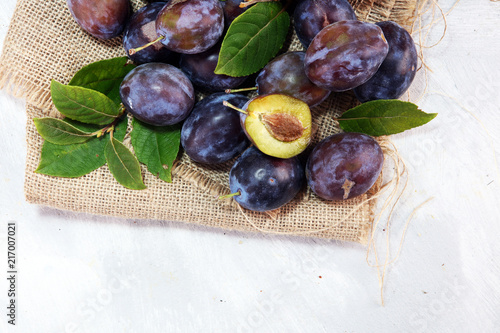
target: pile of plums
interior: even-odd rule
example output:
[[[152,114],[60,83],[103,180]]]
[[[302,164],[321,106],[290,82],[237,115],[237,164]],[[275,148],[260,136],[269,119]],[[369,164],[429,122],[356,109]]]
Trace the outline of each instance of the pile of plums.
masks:
[[[230,188],[235,200],[249,210],[264,211],[278,208],[292,200],[307,182],[314,193],[326,200],[346,200],[362,194],[371,188],[380,174],[384,158],[379,144],[370,136],[359,133],[341,133],[327,137],[313,148],[304,166],[298,157],[310,144],[312,129],[311,108],[321,103],[333,92],[352,90],[360,102],[399,98],[409,87],[414,78],[417,65],[417,55],[414,42],[406,30],[391,20],[375,24],[358,21],[353,9],[347,0],[303,0],[298,2],[293,13],[294,29],[305,50],[281,54],[269,62],[257,75],[255,81],[256,97],[250,99],[245,95],[226,91],[248,82],[248,78],[214,74],[223,38],[230,23],[246,9],[239,7],[241,0],[174,0],[150,3],[131,15],[129,0],[67,0],[70,11],[83,29],[96,38],[107,39],[123,34],[123,46],[130,59],[139,65],[123,79],[120,90],[121,99],[127,111],[142,122],[164,127],[182,122],[181,143],[187,155],[195,162],[205,164],[223,163],[239,156],[230,172]],[[205,92],[206,97],[196,103],[195,91]]]

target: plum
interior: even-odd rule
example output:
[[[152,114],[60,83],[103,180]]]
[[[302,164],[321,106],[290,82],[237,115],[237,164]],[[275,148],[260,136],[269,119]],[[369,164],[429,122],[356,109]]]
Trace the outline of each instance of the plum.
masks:
[[[389,47],[381,28],[374,24],[360,21],[341,21],[329,25],[319,32],[308,47],[304,61],[306,74],[311,81],[322,88],[337,92],[353,89],[369,80],[378,69],[387,55]]]
[[[131,11],[130,0],[67,0],[68,7],[75,21],[79,24],[81,28],[93,36],[100,39],[108,39],[116,37],[123,31]]]
[[[136,67],[126,75],[120,86],[120,95],[122,102],[127,110],[135,117],[144,122],[152,125],[161,126],[172,125],[180,122],[188,116],[194,104],[195,98],[194,88],[189,80],[183,72],[177,68],[169,64],[161,63],[147,63]]]
[[[407,90],[413,81],[416,73],[418,57],[414,41],[409,33],[402,27],[396,23],[391,21],[385,21],[376,23],[382,30],[389,46],[389,51],[385,59],[375,74],[368,81],[354,89],[355,96],[362,102],[379,99],[397,99]]]
[[[360,195],[367,192],[373,185],[381,173],[384,159],[382,150],[376,140],[366,134],[350,132],[332,135],[322,140],[313,150],[309,156],[306,165],[306,177],[311,190],[320,197],[327,200],[346,200]]]
[[[192,0],[186,1],[172,0],[159,12],[156,21],[156,27],[157,35],[163,38],[161,42],[169,49],[175,52],[192,54],[199,53],[207,50],[216,44],[222,35],[224,28],[224,15],[222,6],[218,0]]]
[[[218,62],[221,45],[221,43],[218,43],[207,51],[196,54],[182,54],[180,57],[180,67],[196,87],[207,92],[222,91],[240,86],[247,78],[247,76],[237,77],[228,76],[223,74],[215,74],[214,71]]]
[[[243,207],[255,211],[265,211],[277,209],[292,200],[300,190],[304,182],[304,171],[298,158],[282,159],[269,156],[264,154],[254,147],[250,147],[240,156],[231,169],[229,177],[230,189],[234,195],[234,199]]]
[[[330,91],[319,87],[312,83],[306,75],[304,68],[304,62],[305,52],[298,51],[296,52],[287,52],[275,58],[264,67],[256,78],[256,82],[258,89],[258,93],[261,95],[265,94],[278,93],[286,94],[304,101],[311,107],[318,105],[329,96]]]
[[[241,153],[244,149],[248,147],[249,142],[241,126],[238,113],[228,107],[223,105],[223,101],[228,101],[232,104],[241,107],[249,100],[244,95],[220,93],[216,93],[206,97],[196,104],[188,118],[184,121],[181,132],[181,143],[188,156],[193,160],[197,162],[211,164],[221,163],[227,161]]]
[[[253,98],[240,110],[240,120],[241,124],[244,129],[247,136],[250,140],[259,150],[268,155],[280,158],[290,158],[303,152],[307,147],[311,139],[312,127],[312,119],[310,109],[304,101],[284,94],[269,94],[267,95],[260,95]]]
[[[341,21],[350,20],[358,20],[352,7],[347,0],[303,0],[297,4],[294,13],[294,26],[298,37],[303,46],[307,48],[315,36],[325,27],[330,24]]]
[[[233,22],[235,18],[242,14],[248,7],[239,7],[240,3],[244,2],[244,0],[226,0],[221,2],[224,12],[225,22],[226,26],[228,26]]]
[[[154,2],[143,7],[132,15],[125,29],[123,39],[123,46],[129,58],[137,64],[141,64],[151,62],[168,62],[172,61],[176,58],[176,54],[167,48],[159,41],[140,52],[131,54],[128,52],[132,49],[140,47],[153,41],[158,38],[155,27],[156,18],[160,10],[165,6],[167,2]]]

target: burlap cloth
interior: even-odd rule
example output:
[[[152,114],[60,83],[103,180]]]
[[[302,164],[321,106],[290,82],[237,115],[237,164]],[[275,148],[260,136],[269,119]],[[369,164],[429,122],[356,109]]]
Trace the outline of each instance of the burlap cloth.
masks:
[[[366,202],[378,189],[380,182],[367,194],[345,202],[328,202],[320,199],[308,190],[304,190],[296,199],[272,214],[257,213],[241,209],[232,200],[222,201],[215,196],[229,193],[228,174],[233,161],[217,166],[207,167],[192,163],[186,155],[181,153],[173,171],[173,183],[167,183],[154,176],[143,167],[144,181],[149,189],[141,191],[128,190],[117,183],[105,166],[81,178],[72,179],[52,177],[34,173],[39,163],[42,139],[37,133],[32,118],[57,114],[51,102],[49,88],[51,78],[65,84],[82,66],[98,60],[125,55],[120,37],[107,41],[99,41],[81,30],[72,18],[64,0],[19,0],[6,37],[0,64],[0,86],[15,96],[27,98],[27,160],[25,179],[25,194],[28,202],[66,210],[139,219],[173,220],[235,230],[310,236],[365,243],[370,233],[376,200]],[[351,0],[352,4],[360,20],[372,22],[392,20],[409,27],[413,21],[417,0]],[[352,93],[334,94],[321,105],[312,110],[317,131],[314,137],[314,142],[338,131],[332,115],[338,115],[357,103]],[[302,49],[296,38],[291,32],[287,48],[291,50]],[[138,0],[131,0],[135,10],[146,3]]]

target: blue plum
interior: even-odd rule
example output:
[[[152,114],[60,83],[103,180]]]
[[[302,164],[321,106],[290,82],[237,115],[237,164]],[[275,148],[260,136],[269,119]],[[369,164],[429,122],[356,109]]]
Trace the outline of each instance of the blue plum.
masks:
[[[376,72],[387,55],[389,47],[381,28],[375,24],[358,21],[341,21],[329,25],[319,32],[308,47],[304,61],[306,74],[311,81],[322,88],[337,92],[353,89],[369,80]]]
[[[409,88],[414,79],[416,73],[418,58],[415,44],[410,34],[402,27],[396,23],[391,21],[385,21],[376,23],[382,30],[389,45],[389,51],[385,59],[376,73],[368,81],[354,89],[355,96],[362,102],[379,99],[397,99]]]
[[[152,45],[142,50],[131,55],[129,53],[130,50],[140,47],[153,41],[158,38],[155,26],[156,18],[159,12],[168,2],[154,2],[143,7],[132,15],[125,29],[123,39],[123,46],[129,58],[137,64],[141,64],[151,62],[168,62],[172,61],[176,58],[176,54],[167,48],[159,41]]]
[[[234,77],[221,74],[215,74],[214,71],[217,65],[221,46],[221,42],[206,51],[196,54],[182,54],[180,57],[180,68],[190,79],[195,86],[201,90],[209,92],[222,91],[240,86],[247,78],[247,76],[238,77]]]
[[[275,58],[264,67],[256,78],[256,82],[259,95],[278,93],[286,94],[299,99],[307,103],[311,107],[318,105],[329,96],[330,91],[319,87],[312,83],[306,75],[304,68],[304,62],[305,52],[296,51],[298,52],[287,52]]]
[[[198,0],[180,1],[170,1],[158,14],[156,22],[156,27],[157,35],[163,37],[162,42],[167,48],[175,52],[192,54],[204,52],[216,44],[222,35],[224,30],[224,15],[222,6],[218,0]]]
[[[305,180],[303,168],[298,158],[294,157],[289,159],[281,159],[269,156],[264,154],[254,147],[249,147],[238,159],[233,166],[230,172],[230,189],[232,193],[238,193],[233,198],[243,207],[255,211],[265,211],[277,209],[292,200],[302,187]]]
[[[239,7],[240,3],[244,2],[244,0],[224,0],[226,1],[221,1],[221,2],[224,12],[225,23],[227,27],[233,22],[235,18],[242,14],[247,8],[248,7]]]
[[[381,172],[384,159],[382,150],[376,140],[366,134],[356,133],[340,133],[328,137],[322,140],[313,150],[309,156],[306,165],[306,175],[308,183],[312,191],[322,198],[328,200],[346,200],[360,195],[367,192],[375,183]]]
[[[227,161],[241,153],[244,149],[248,147],[249,142],[240,124],[239,114],[232,109],[223,105],[223,101],[227,101],[232,104],[241,108],[249,100],[245,96],[236,94],[216,93],[206,97],[196,104],[188,118],[184,121],[181,132],[181,143],[185,151],[190,158],[197,162],[209,164],[221,163]]]
[[[294,13],[294,26],[298,37],[303,46],[307,48],[315,36],[325,27],[330,24],[341,21],[350,20],[358,20],[352,7],[347,0],[303,0],[297,4]]]
[[[172,65],[161,63],[149,63],[138,66],[128,73],[122,82],[120,88],[120,95],[122,102],[127,110],[135,117],[144,122],[152,125],[161,126],[172,125],[180,122],[188,116],[193,107],[195,99],[195,94],[194,89],[190,81],[182,71]]]
[[[100,39],[108,39],[116,37],[121,34],[126,24],[128,18],[131,12],[130,0],[67,0],[67,4],[71,14],[81,28],[93,36]]]

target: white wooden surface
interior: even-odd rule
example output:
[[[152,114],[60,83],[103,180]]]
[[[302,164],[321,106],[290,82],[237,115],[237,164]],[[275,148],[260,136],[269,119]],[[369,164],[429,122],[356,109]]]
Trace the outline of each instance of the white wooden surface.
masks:
[[[25,102],[0,92],[0,310],[0,332],[328,332],[500,332],[500,221],[499,170],[494,158],[500,151],[500,2],[462,0],[447,17],[448,31],[440,45],[426,51],[426,62],[430,69],[428,93],[418,104],[427,112],[436,112],[440,115],[426,126],[394,136],[393,140],[407,164],[411,175],[409,186],[396,209],[392,221],[391,252],[396,252],[406,219],[415,207],[430,197],[435,198],[419,210],[409,226],[399,260],[388,268],[385,285],[385,306],[381,306],[376,269],[365,263],[366,250],[362,245],[318,240],[226,232],[174,222],[138,221],[70,213],[27,204],[24,198],[23,181],[25,158]],[[16,327],[7,324],[7,275],[6,224],[10,220],[18,224],[18,309]],[[4,39],[16,0],[3,0],[0,15],[0,42]],[[432,31],[428,45],[438,40],[443,28],[442,21]],[[446,12],[455,1],[447,0],[438,2]]]

